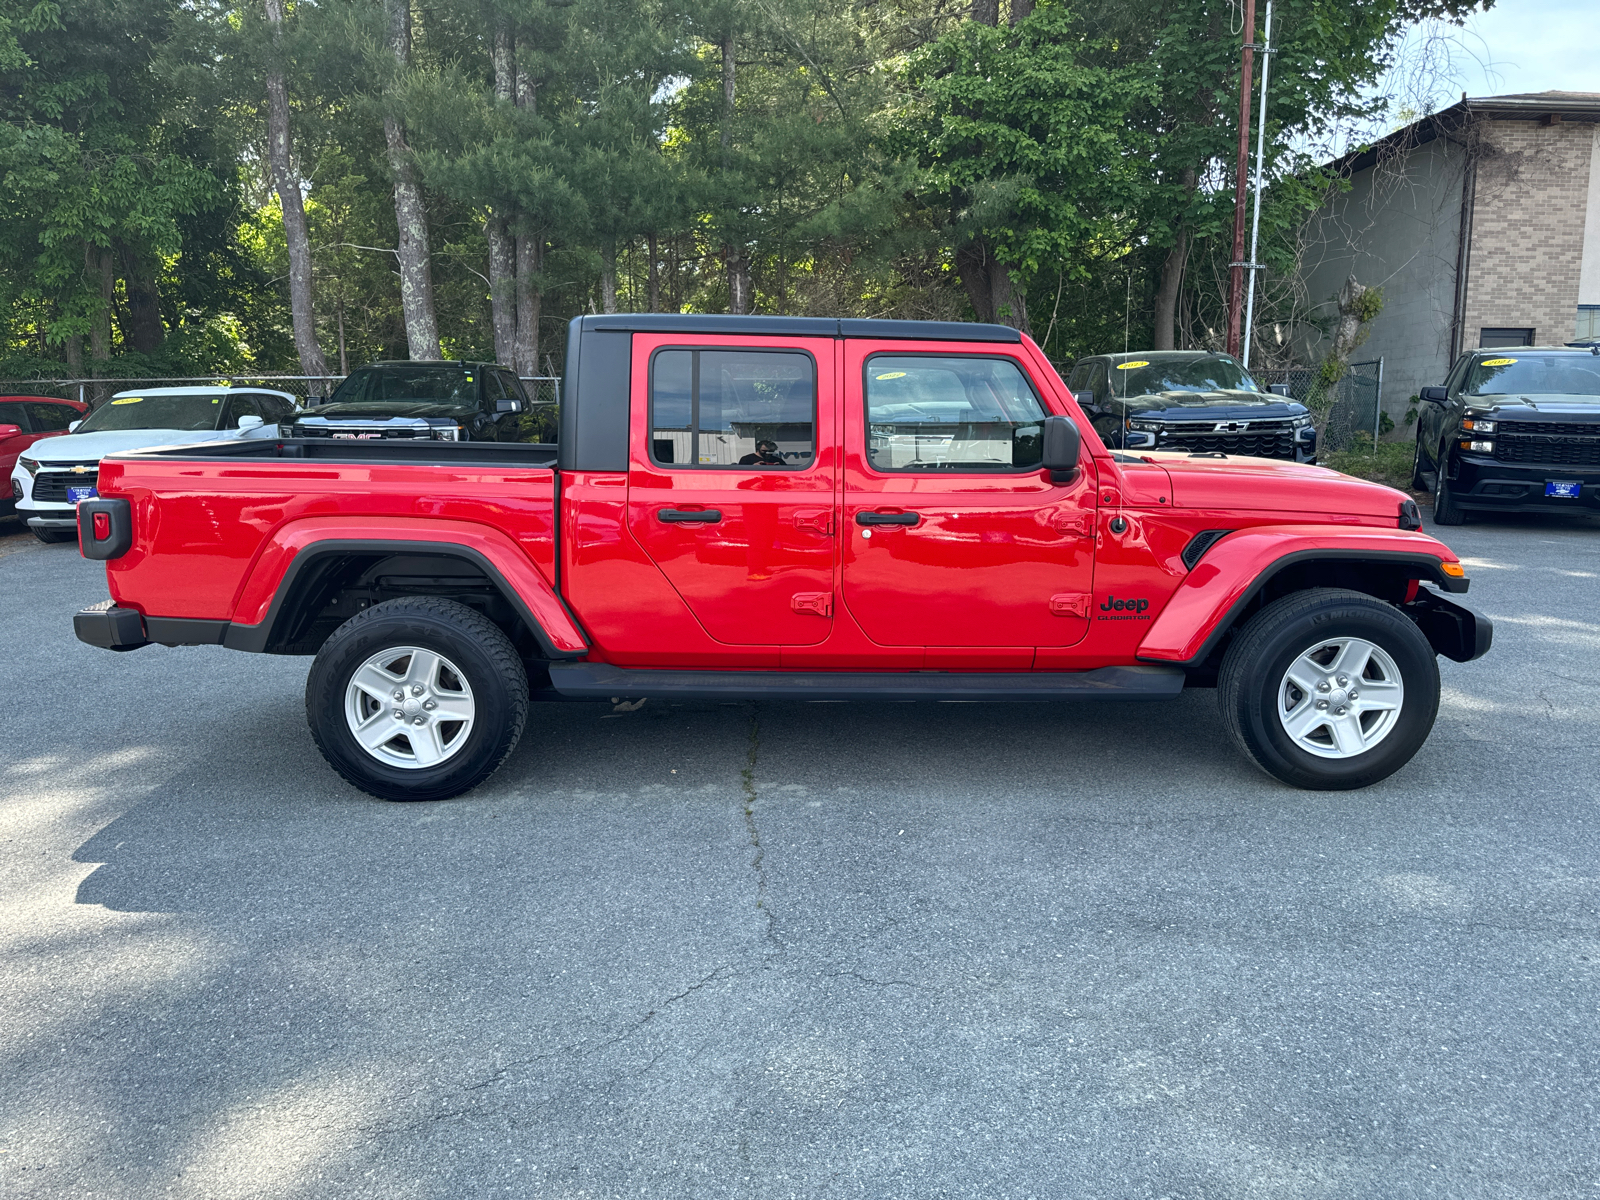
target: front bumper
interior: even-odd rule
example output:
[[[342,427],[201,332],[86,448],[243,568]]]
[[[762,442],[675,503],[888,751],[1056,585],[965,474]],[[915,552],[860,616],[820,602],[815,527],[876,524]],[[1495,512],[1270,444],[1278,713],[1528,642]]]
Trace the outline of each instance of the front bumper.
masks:
[[[1539,464],[1527,466],[1504,463],[1485,455],[1460,454],[1451,460],[1452,470],[1447,472],[1452,500],[1463,509],[1525,512],[1600,512],[1600,467]],[[1574,482],[1580,485],[1579,496],[1571,498],[1545,496],[1546,485],[1553,482]]]

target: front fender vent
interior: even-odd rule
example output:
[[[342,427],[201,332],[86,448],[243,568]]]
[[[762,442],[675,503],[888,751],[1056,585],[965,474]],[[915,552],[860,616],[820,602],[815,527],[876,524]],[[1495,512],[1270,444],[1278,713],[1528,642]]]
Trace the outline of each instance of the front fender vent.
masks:
[[[1228,529],[1213,529],[1202,531],[1194,536],[1181,552],[1181,557],[1186,567],[1192,570],[1208,550],[1218,541],[1232,531]]]

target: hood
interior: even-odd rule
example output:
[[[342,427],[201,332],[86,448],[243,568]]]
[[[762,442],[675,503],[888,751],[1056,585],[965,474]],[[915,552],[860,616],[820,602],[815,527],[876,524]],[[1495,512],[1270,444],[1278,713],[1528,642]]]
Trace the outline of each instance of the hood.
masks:
[[[108,455],[167,446],[187,445],[239,436],[237,430],[213,430],[193,431],[166,429],[146,429],[142,430],[114,430],[66,435],[37,442],[22,453],[27,457],[44,463],[79,463],[98,460]]]
[[[477,406],[436,401],[359,401],[321,405],[302,413],[297,419],[302,421],[308,418],[348,419],[357,418],[460,418],[477,414]]]
[[[1275,394],[1228,390],[1204,392],[1166,392],[1116,399],[1128,415],[1148,419],[1187,421],[1210,419],[1223,420],[1256,419],[1285,419],[1306,414],[1308,410],[1301,404]]]
[[[1306,521],[1335,520],[1339,517],[1398,517],[1401,503],[1409,497],[1387,486],[1353,478],[1325,467],[1247,456],[1201,457],[1166,451],[1127,452],[1165,469],[1171,483],[1173,502],[1177,507],[1280,511]]]
[[[1535,413],[1558,419],[1569,415],[1572,420],[1592,421],[1596,414],[1600,414],[1600,396],[1564,394],[1506,394],[1462,397],[1462,402],[1471,410],[1493,410],[1505,419],[1515,419],[1519,410],[1531,415]]]

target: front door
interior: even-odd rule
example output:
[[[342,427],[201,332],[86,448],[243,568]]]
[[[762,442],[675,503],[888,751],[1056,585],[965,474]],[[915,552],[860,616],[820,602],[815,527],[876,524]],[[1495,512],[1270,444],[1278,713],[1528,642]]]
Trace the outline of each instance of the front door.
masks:
[[[838,454],[835,427],[835,342],[831,339],[740,338],[736,346],[696,346],[691,338],[641,334],[634,335],[632,441],[628,501],[630,531],[713,639],[735,645],[814,645],[831,632],[835,598]]]
[[[846,447],[842,537],[844,601],[869,638],[881,645],[943,647],[1062,647],[1076,643],[1087,633],[1093,573],[1096,492],[1091,458],[1086,449],[1076,481],[1056,485],[1040,467],[1043,395],[1020,358],[993,351],[967,352],[937,344],[885,350],[864,342],[846,342],[843,368]]]

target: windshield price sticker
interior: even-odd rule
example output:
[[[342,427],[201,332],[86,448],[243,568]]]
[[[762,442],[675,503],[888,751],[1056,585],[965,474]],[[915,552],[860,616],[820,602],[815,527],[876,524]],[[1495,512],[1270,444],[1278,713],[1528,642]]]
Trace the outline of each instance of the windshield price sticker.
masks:
[[[899,379],[905,377],[907,373],[903,371],[893,371],[886,373],[877,375],[875,378],[880,381],[885,380]]]
[[[143,397],[126,397],[111,401],[112,406],[118,406],[136,404],[142,402]]]
[[[1149,365],[1148,360],[1142,360],[1138,361],[1132,361],[1117,365],[1115,369],[1123,371],[1145,367]]]
[[[1482,361],[1480,365],[1487,367],[1493,367],[1511,365],[1519,361],[1515,358],[1496,358]]]

